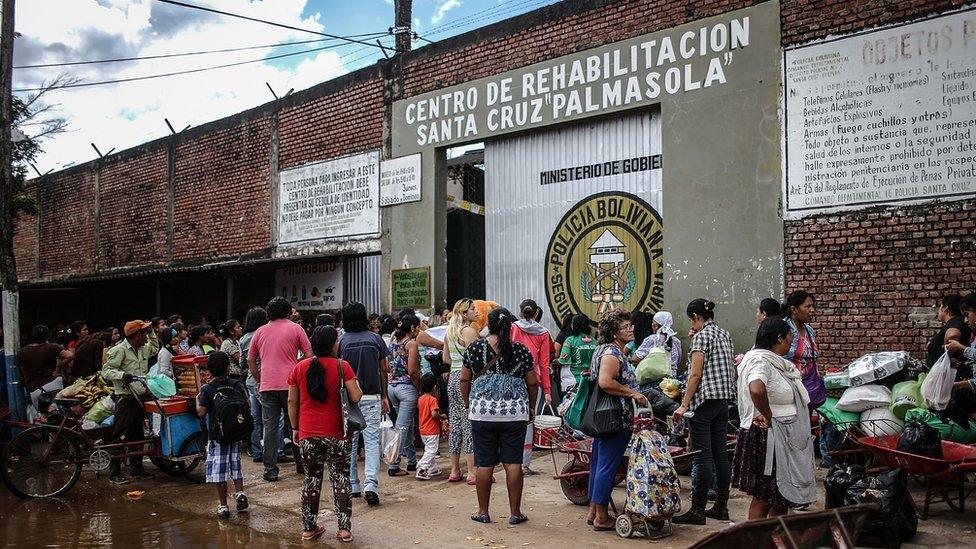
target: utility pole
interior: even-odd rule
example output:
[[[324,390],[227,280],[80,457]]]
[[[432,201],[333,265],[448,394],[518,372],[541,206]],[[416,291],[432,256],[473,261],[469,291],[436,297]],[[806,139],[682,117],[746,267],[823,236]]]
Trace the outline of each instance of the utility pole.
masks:
[[[409,51],[411,47],[412,31],[411,33],[412,17],[412,0],[395,0],[395,25],[394,29],[395,41],[395,47],[398,53]]]
[[[19,350],[19,289],[13,243],[14,238],[15,218],[12,173],[12,131],[13,121],[12,98],[12,59],[13,53],[15,0],[0,0],[3,4],[0,8],[0,283],[2,287],[2,317],[4,329],[4,353],[8,394],[12,420],[25,420],[24,392],[16,362],[16,355]]]

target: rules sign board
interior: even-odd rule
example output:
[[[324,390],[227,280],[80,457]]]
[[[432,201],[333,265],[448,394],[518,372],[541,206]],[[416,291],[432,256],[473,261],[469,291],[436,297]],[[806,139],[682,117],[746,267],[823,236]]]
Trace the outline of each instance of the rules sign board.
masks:
[[[357,236],[378,235],[380,230],[379,171],[379,151],[365,153],[309,164],[280,172],[278,228],[278,244],[284,244]]]
[[[421,153],[412,155],[381,161],[380,176],[381,193],[380,198],[381,206],[386,206],[421,201]]]
[[[896,204],[971,197],[976,191],[976,10],[968,10],[919,22],[860,34],[785,51],[786,163],[785,197],[787,217],[795,218],[811,214],[883,204]]]

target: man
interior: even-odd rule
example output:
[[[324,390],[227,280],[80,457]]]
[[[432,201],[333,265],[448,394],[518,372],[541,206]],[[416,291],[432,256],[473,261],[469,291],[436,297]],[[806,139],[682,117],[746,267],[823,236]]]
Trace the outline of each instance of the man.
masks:
[[[370,331],[366,309],[362,303],[351,302],[343,308],[343,325],[346,331],[339,339],[339,356],[348,362],[356,374],[363,393],[359,405],[367,424],[363,437],[365,449],[364,488],[362,495],[369,505],[379,505],[378,488],[378,476],[380,464],[380,430],[381,413],[388,414],[390,409],[387,397],[387,376],[389,351],[380,335]],[[360,486],[357,463],[359,448],[358,435],[353,435],[351,457],[350,478],[353,497],[360,497]]]
[[[266,306],[269,322],[255,331],[249,346],[247,359],[249,370],[259,386],[263,423],[263,446],[264,480],[270,482],[278,481],[278,461],[285,463],[294,461],[286,456],[278,457],[278,446],[280,442],[279,419],[284,412],[285,431],[290,433],[292,428],[287,414],[288,378],[298,360],[311,356],[311,347],[308,337],[302,327],[288,319],[293,309],[284,297],[275,297]]]
[[[158,340],[149,323],[142,320],[133,320],[126,323],[123,329],[124,340],[109,350],[107,360],[102,369],[102,376],[105,380],[113,383],[114,399],[116,403],[114,431],[112,437],[113,442],[121,442],[123,438],[128,442],[145,440],[143,426],[145,418],[143,406],[139,399],[131,393],[130,386],[134,376],[145,377],[148,372],[149,359],[157,355],[159,348]],[[148,479],[154,476],[143,468],[142,456],[130,458],[130,476],[139,479]],[[113,459],[111,465],[109,480],[115,484],[127,484],[130,480],[121,473],[120,463],[118,459]],[[136,382],[136,391],[144,387],[140,382]]]

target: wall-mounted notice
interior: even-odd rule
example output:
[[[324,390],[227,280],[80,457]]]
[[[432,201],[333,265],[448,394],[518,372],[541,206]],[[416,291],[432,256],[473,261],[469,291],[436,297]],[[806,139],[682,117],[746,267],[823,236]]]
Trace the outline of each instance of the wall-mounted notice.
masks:
[[[786,51],[785,55],[786,159],[785,198],[788,219],[816,213],[871,206],[976,196],[976,11],[970,10],[915,23],[871,32]]]
[[[342,237],[374,235],[380,232],[379,173],[379,151],[374,151],[331,160],[309,164],[280,172],[278,230],[278,244],[285,244]]]
[[[380,206],[386,206],[421,201],[421,154],[416,154],[382,161],[380,165]]]
[[[280,295],[286,298],[298,310],[330,310],[342,308],[343,302],[343,264],[341,259],[280,269],[276,273],[276,288],[281,290]]]
[[[430,307],[430,267],[421,267],[419,268],[392,270],[391,272],[392,301],[394,310],[408,308],[425,309]]]

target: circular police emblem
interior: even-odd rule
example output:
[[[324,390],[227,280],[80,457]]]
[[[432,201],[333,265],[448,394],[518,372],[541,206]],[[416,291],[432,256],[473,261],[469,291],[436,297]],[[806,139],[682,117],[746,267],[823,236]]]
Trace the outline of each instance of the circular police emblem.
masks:
[[[545,270],[547,299],[553,315],[559,321],[568,313],[584,313],[595,322],[609,309],[622,308],[631,311],[657,312],[663,305],[663,249],[662,222],[659,213],[642,199],[632,194],[620,192],[604,192],[589,197],[579,202],[565,214],[558,224],[548,245]]]

